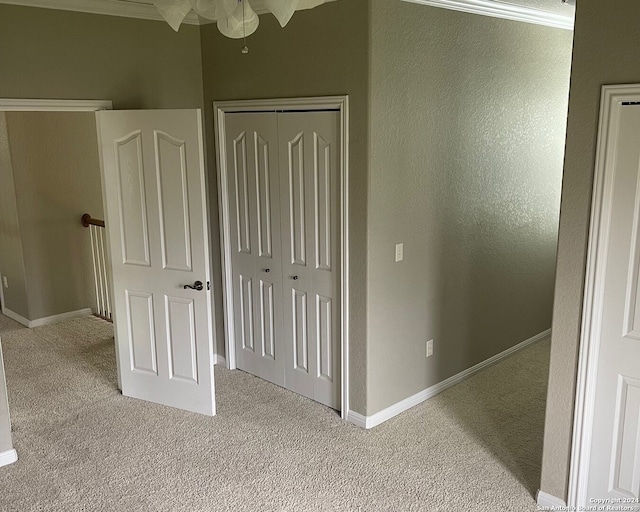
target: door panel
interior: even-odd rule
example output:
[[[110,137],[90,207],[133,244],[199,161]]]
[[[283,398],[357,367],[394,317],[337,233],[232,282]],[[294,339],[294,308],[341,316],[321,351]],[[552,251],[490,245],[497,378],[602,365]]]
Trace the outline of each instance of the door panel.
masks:
[[[282,322],[282,281],[278,157],[277,117],[275,113],[259,114],[238,113],[225,115],[229,206],[232,255],[234,324],[235,324],[236,367],[284,387],[283,344],[277,333]]]
[[[638,307],[639,301],[638,277],[640,265],[640,147],[638,143],[640,136],[640,106],[626,106],[621,109],[618,128],[619,132],[618,146],[609,150],[615,153],[612,165],[605,176],[605,183],[611,186],[610,233],[606,245],[606,258],[600,330],[600,346],[596,384],[595,407],[588,486],[589,498],[638,500],[640,496],[640,364],[639,319]]]
[[[110,111],[96,113],[103,172],[106,222],[113,267],[114,320],[123,394],[133,397],[209,415],[214,415],[213,344],[211,321],[211,293],[206,287],[201,291],[183,288],[197,281],[210,282],[209,253],[201,113],[196,110],[175,111]]]
[[[339,236],[340,146],[339,114],[335,112],[291,112],[278,114],[278,131],[280,142],[280,163],[287,179],[281,186],[282,224],[289,227],[284,231],[283,246],[289,251],[288,258],[283,259],[284,289],[283,296],[288,298],[289,304],[284,307],[283,339],[289,348],[285,377],[288,388],[333,408],[340,409],[339,352],[340,314]]]
[[[176,139],[167,134],[155,131],[156,163],[160,214],[163,267],[167,269],[181,270],[192,271],[191,260],[191,248],[189,214],[189,199],[188,195],[185,141]]]
[[[197,352],[194,303],[193,299],[165,296],[166,326],[169,355],[169,378],[174,379],[180,379],[198,383]]]
[[[142,133],[138,129],[124,137],[115,141],[115,159],[119,196],[118,207],[120,212],[122,239],[122,260],[124,264],[149,266],[149,239],[147,225],[147,213],[142,148]]]

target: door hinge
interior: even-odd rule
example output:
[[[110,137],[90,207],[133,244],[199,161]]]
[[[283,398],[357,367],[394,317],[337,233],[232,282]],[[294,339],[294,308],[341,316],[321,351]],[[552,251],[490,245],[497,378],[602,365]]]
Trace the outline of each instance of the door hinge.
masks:
[[[208,290],[212,289],[210,287],[210,283],[211,282],[207,281],[207,290]]]

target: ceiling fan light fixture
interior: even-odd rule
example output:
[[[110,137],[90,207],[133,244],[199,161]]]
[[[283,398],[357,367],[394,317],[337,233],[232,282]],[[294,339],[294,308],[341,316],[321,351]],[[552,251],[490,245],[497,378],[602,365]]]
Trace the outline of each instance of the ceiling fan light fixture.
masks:
[[[227,37],[238,39],[249,35],[256,31],[259,24],[259,17],[251,7],[249,0],[153,0],[153,3],[163,17],[176,32],[186,16],[192,9],[203,18],[218,22],[218,29]],[[293,16],[296,10],[311,9],[332,0],[263,0],[263,7],[275,16],[282,27],[286,26]],[[244,8],[244,21],[242,14]]]

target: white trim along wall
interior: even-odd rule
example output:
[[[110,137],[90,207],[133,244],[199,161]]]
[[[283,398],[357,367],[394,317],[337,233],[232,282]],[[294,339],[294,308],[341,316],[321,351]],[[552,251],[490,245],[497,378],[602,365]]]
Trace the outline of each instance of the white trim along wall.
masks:
[[[349,407],[349,219],[349,96],[344,96],[257,100],[214,102],[214,119],[217,147],[218,189],[220,214],[220,223],[222,254],[223,284],[223,301],[225,324],[225,344],[227,368],[236,369],[236,360],[234,338],[233,306],[229,299],[232,288],[231,253],[229,211],[228,182],[225,153],[225,114],[229,112],[262,112],[303,110],[308,111],[333,109],[340,112],[342,141],[340,159],[341,165],[340,216],[341,231],[340,236],[342,246],[341,257],[341,314],[342,318],[341,333],[341,413],[342,419],[348,420],[350,416]]]

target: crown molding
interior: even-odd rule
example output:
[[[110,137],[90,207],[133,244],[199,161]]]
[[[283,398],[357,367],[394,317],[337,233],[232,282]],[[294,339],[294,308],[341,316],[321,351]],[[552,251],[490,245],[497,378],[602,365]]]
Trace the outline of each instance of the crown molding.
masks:
[[[493,0],[402,0],[408,2],[459,11],[493,17],[534,24],[567,30],[573,30],[574,26],[574,17],[554,13],[537,9],[505,3]]]
[[[88,13],[161,21],[165,20],[153,4],[133,1],[113,0],[0,0],[0,4],[7,4],[30,7],[44,8]],[[192,10],[186,17],[183,22],[184,24],[199,25],[201,20]]]

